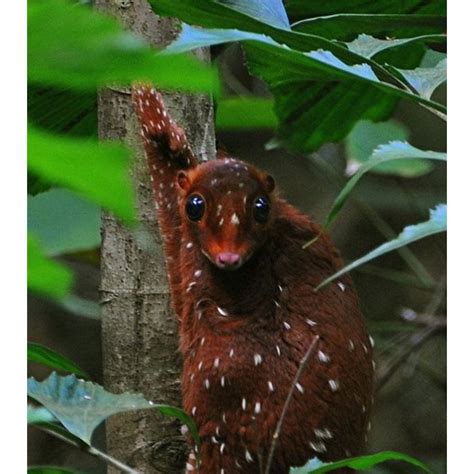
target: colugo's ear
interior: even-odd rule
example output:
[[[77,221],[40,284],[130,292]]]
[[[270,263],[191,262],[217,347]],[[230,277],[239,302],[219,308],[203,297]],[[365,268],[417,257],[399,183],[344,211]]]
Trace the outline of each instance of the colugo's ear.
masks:
[[[266,174],[268,175],[264,175],[263,179],[265,184],[266,190],[269,194],[270,193],[275,189],[275,183],[274,178],[270,175]]]
[[[176,178],[178,186],[181,191],[185,193],[189,189],[190,185],[190,180],[186,172],[182,171],[179,171]]]

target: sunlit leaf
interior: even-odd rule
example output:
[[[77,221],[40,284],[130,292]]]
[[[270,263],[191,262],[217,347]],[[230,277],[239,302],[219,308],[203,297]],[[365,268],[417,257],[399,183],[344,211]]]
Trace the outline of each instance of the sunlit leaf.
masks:
[[[56,255],[84,250],[100,246],[100,219],[101,211],[99,206],[69,190],[56,188],[32,197],[28,196],[28,228],[39,240],[45,253],[49,255]]]
[[[233,9],[254,18],[278,28],[290,29],[288,17],[284,6],[282,0],[220,0],[220,3],[227,5]]]
[[[447,208],[445,204],[439,204],[434,210],[430,210],[430,219],[424,222],[406,227],[404,229],[397,238],[383,244],[357,260],[346,266],[320,283],[314,290],[317,291],[331,282],[337,279],[348,272],[366,263],[387,253],[429,236],[446,231],[447,227]]]
[[[355,53],[367,58],[371,58],[384,50],[418,42],[439,42],[446,41],[446,35],[428,35],[410,38],[383,40],[376,38],[366,34],[360,34],[353,42],[346,43],[349,49]]]
[[[62,355],[42,345],[35,343],[30,343],[29,341],[27,349],[27,355],[28,361],[38,363],[57,370],[73,373],[82,377],[89,378],[87,374],[74,362]]]
[[[56,417],[48,410],[43,407],[35,407],[31,405],[27,405],[27,420],[28,424],[52,423],[57,421]]]
[[[90,200],[112,211],[124,219],[130,221],[134,215],[132,183],[129,174],[130,152],[125,146],[115,143],[100,143],[94,140],[88,141],[81,139],[49,134],[30,128],[28,135],[28,167],[38,175],[58,185],[64,185],[82,194]]]
[[[217,89],[217,72],[203,63],[186,56],[160,56],[142,39],[123,29],[118,20],[99,12],[95,9],[65,0],[29,0],[28,5],[28,76],[30,80],[60,86],[87,89],[94,89],[99,85],[114,83],[128,84],[133,80],[149,80],[164,88],[177,88],[196,91],[208,91]]]
[[[426,99],[430,99],[434,91],[443,83],[447,80],[447,60],[445,59],[438,63],[435,67],[429,68],[417,68],[413,70],[404,70],[392,67],[390,67],[391,70],[395,70],[402,75],[405,80],[420,94],[420,96]]]
[[[100,423],[110,416],[118,413],[135,410],[155,408],[165,415],[175,417],[187,425],[198,443],[197,430],[191,418],[181,409],[164,405],[156,404],[145,399],[142,394],[132,393],[113,394],[107,391],[101,386],[92,382],[77,379],[75,375],[60,377],[54,372],[41,383],[32,377],[28,379],[28,396],[39,402],[53,414],[63,425],[68,431],[86,443],[90,445],[93,432]]]
[[[316,464],[313,459],[306,465],[300,468],[292,468],[290,472],[292,474],[320,474],[337,470],[345,467],[357,470],[365,470],[387,461],[402,461],[418,468],[426,472],[430,472],[430,469],[423,463],[417,459],[402,453],[391,451],[385,451],[374,454],[346,459],[328,463],[322,463],[318,460],[316,460]]]
[[[55,299],[59,299],[65,296],[70,290],[73,278],[71,271],[67,267],[48,258],[44,254],[37,240],[32,236],[28,235],[28,270],[27,274],[28,288],[35,292],[40,293]]]

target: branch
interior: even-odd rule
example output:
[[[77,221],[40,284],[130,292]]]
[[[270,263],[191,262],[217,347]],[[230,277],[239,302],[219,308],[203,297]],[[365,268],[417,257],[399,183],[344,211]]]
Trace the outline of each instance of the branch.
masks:
[[[282,412],[278,421],[276,429],[273,438],[264,474],[270,474],[270,470],[276,446],[277,441],[279,437],[286,414],[292,397],[296,386],[310,356],[318,342],[320,337],[318,334],[313,339],[311,344],[301,362],[285,401]]]

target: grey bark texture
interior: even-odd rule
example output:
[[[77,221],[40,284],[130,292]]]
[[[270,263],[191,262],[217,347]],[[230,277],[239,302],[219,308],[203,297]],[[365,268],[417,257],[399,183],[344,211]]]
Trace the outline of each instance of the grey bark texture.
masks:
[[[180,378],[182,362],[178,350],[177,320],[170,306],[170,297],[160,235],[150,185],[149,174],[135,116],[132,110],[129,91],[110,88],[99,92],[99,135],[102,140],[116,139],[124,141],[135,150],[134,165],[131,171],[136,192],[136,211],[138,224],[135,229],[126,228],[113,216],[104,213],[102,222],[101,281],[103,361],[105,387],[114,394],[126,391],[140,392],[154,402],[180,406]],[[151,410],[116,415],[108,420],[106,427],[108,453],[141,473],[183,473],[187,449],[180,431],[180,423]],[[174,93],[164,95],[170,114],[186,132],[194,151],[200,158],[213,159],[215,151],[212,102],[209,97]],[[96,0],[96,7],[120,18],[126,28],[146,38],[153,46],[162,47],[173,39],[179,31],[179,22],[166,18],[158,18],[145,0]],[[209,60],[208,50],[202,50],[197,53],[202,60]],[[119,472],[111,467],[109,473]]]

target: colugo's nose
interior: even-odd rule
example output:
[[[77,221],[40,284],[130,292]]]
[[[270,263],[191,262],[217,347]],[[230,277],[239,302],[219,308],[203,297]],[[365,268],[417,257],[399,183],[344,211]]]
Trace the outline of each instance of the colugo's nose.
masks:
[[[240,267],[242,260],[240,255],[232,252],[220,252],[216,257],[216,264],[219,268],[226,269],[236,269]]]

